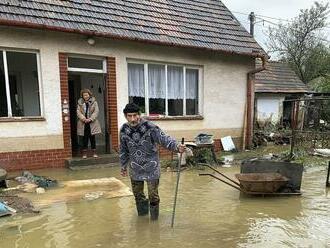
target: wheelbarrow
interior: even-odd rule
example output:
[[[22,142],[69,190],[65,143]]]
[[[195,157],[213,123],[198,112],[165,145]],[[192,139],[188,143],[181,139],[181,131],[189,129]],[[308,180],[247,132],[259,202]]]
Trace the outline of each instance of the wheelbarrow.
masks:
[[[279,192],[279,189],[283,187],[288,183],[289,179],[278,173],[243,173],[235,175],[239,182],[235,181],[211,166],[207,164],[203,164],[229,181],[224,180],[213,174],[209,173],[202,173],[198,175],[203,176],[210,176],[236,189],[245,194],[252,195],[301,195],[301,192]]]

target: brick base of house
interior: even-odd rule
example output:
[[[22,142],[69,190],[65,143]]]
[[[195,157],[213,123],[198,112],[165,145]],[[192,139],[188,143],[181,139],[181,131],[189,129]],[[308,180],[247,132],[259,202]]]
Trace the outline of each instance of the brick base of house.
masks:
[[[0,166],[8,171],[25,170],[37,169],[46,168],[56,168],[65,167],[65,160],[71,156],[63,149],[54,149],[52,150],[42,150],[28,151],[16,152],[0,153]]]
[[[8,171],[27,170],[47,168],[65,168],[65,160],[71,158],[71,153],[64,149],[54,149],[52,150],[42,150],[28,151],[16,152],[0,153],[0,167],[5,169]],[[173,153],[161,147],[159,151],[160,157],[162,159],[172,159]],[[215,152],[219,152],[223,150],[220,139],[214,140],[215,144]],[[241,138],[235,138],[234,141],[236,147],[239,147],[239,143],[241,142]]]

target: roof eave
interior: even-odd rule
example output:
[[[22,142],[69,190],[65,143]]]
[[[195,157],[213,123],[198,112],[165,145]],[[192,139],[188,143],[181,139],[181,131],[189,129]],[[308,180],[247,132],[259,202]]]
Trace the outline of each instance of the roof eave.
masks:
[[[134,38],[124,36],[116,35],[109,33],[104,33],[95,31],[85,30],[74,29],[47,25],[43,24],[39,24],[27,22],[8,20],[4,19],[0,19],[0,25],[7,26],[12,26],[26,28],[54,31],[60,32],[80,34],[90,36],[109,38],[120,40],[124,40],[141,42],[155,45],[172,46],[172,47],[187,48],[220,52],[227,54],[234,55],[239,55],[248,56],[256,58],[264,58],[269,56],[265,53],[257,52],[253,52],[249,53],[243,52],[232,51],[202,47],[185,45],[178,44],[169,42],[150,40],[146,39]]]

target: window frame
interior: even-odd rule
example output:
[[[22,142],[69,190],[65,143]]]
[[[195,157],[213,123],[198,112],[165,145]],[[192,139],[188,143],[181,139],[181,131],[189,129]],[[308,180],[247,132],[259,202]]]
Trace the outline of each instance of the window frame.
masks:
[[[41,68],[41,64],[40,51],[36,50],[22,49],[8,48],[0,47],[0,51],[2,52],[3,60],[3,66],[5,78],[6,97],[7,103],[7,116],[1,117],[0,116],[0,121],[5,120],[44,120],[44,107],[43,90],[42,83]],[[11,101],[10,88],[9,75],[7,59],[7,52],[28,53],[35,54],[36,58],[38,78],[39,101],[40,115],[38,116],[13,116],[12,109]]]
[[[107,65],[106,58],[102,57],[90,56],[86,55],[74,54],[68,54],[67,61],[68,68],[67,66],[68,73],[69,72],[82,72],[89,73],[106,74],[107,72]],[[79,67],[69,67],[69,60],[70,58],[83,59],[97,60],[102,61],[102,69],[81,68]]]
[[[175,63],[161,62],[145,60],[127,59],[127,73],[129,64],[135,64],[144,65],[144,79],[145,101],[145,113],[141,113],[147,117],[151,119],[158,119],[162,118],[171,119],[203,119],[202,115],[203,115],[202,111],[203,91],[203,69],[204,69],[202,65],[196,65]],[[157,116],[149,116],[149,101],[148,86],[149,82],[148,77],[148,65],[151,64],[161,65],[165,66],[165,115],[160,114]],[[168,115],[168,66],[182,67],[183,73],[183,86],[184,90],[183,103],[183,115],[172,116]],[[196,100],[198,101],[198,105],[197,114],[193,115],[187,115],[186,112],[186,69],[194,69],[198,71],[198,96]],[[128,77],[127,75],[127,86],[128,84]],[[128,97],[130,97],[129,94],[128,92]]]

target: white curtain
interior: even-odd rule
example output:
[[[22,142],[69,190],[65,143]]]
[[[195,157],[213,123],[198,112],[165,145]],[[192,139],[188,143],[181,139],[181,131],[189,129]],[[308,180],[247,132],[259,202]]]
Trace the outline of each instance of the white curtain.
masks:
[[[144,88],[145,88],[144,77],[144,65],[142,64],[135,64],[129,63],[128,66],[128,80],[129,92],[129,96],[140,97],[145,97],[145,93]]]
[[[160,98],[165,99],[165,93],[166,89],[165,80],[165,66],[163,65],[149,64],[148,67],[148,90],[149,98]]]
[[[183,67],[169,66],[168,67],[167,71],[168,77],[168,99],[183,99],[184,95],[183,75]]]
[[[149,98],[160,99],[158,98],[165,99],[166,90],[165,71],[165,65],[152,64],[148,64],[148,88]],[[145,97],[145,93],[144,68],[144,64],[138,64],[128,63],[128,74],[129,96],[141,97]],[[175,66],[167,66],[168,92],[168,99],[184,99],[183,76],[183,67]],[[186,69],[186,99],[198,99],[198,79],[199,77],[197,69]]]
[[[198,97],[198,70],[196,69],[186,69],[186,99],[197,99]]]

